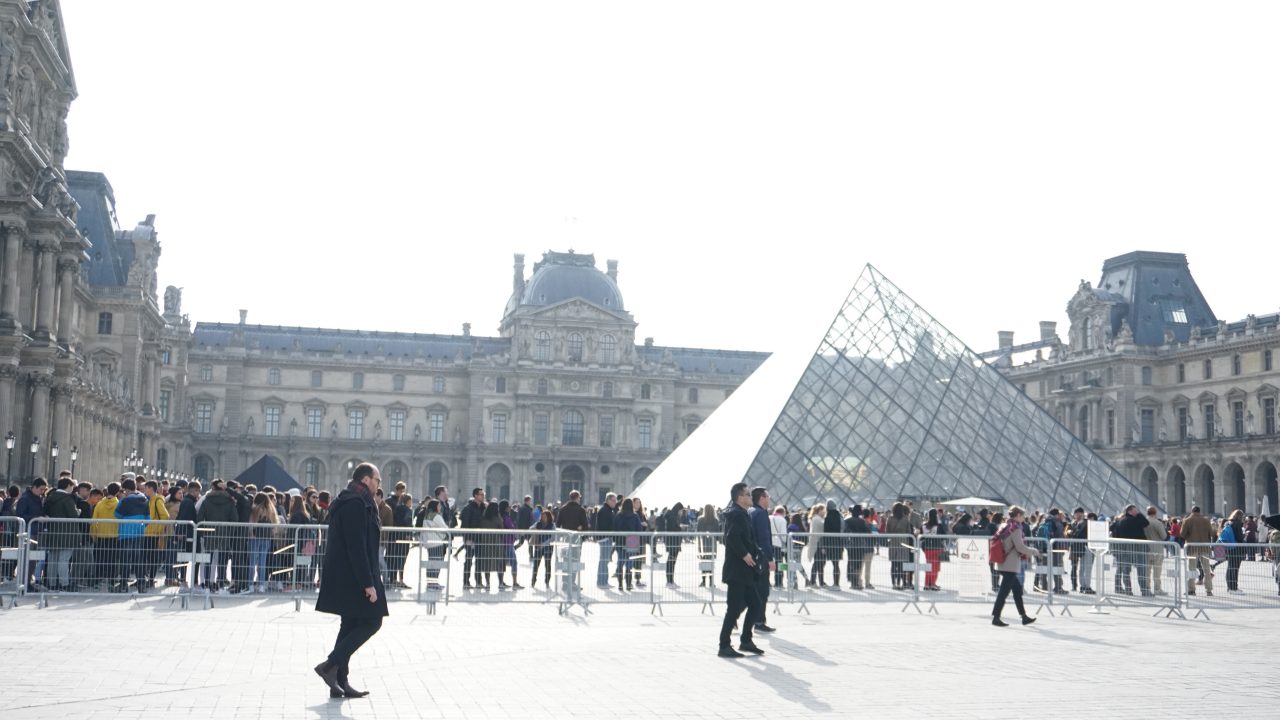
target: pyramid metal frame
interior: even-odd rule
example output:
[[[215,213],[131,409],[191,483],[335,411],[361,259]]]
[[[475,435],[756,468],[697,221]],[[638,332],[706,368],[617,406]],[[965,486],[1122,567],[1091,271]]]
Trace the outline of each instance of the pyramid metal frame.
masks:
[[[977,496],[1037,509],[1081,507],[1111,514],[1129,503],[1159,506],[1036,403],[981,358],[869,263],[860,275],[784,405],[745,475],[745,483],[768,486],[776,502],[799,506],[832,499],[842,506],[866,502],[882,508],[900,499],[938,500]]]

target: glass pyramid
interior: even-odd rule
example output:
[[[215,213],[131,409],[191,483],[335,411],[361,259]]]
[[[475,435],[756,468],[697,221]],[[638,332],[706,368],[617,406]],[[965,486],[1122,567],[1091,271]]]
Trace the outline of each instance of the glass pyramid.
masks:
[[[976,496],[1037,509],[1081,507],[1111,514],[1128,504],[1157,505],[1023,393],[981,359],[873,267],[867,265],[798,380],[794,371],[778,380],[785,364],[776,356],[755,372],[635,493],[649,504],[728,502],[728,486],[739,477],[749,484],[768,487],[775,502],[795,507],[833,499],[840,507],[869,502],[882,509],[901,499],[937,501]],[[742,470],[752,451],[755,458]]]

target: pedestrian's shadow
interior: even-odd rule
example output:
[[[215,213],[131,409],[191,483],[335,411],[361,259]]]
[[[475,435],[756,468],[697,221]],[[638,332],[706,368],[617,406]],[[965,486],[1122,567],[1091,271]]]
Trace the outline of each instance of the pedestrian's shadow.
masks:
[[[825,659],[811,648],[779,638],[775,635],[770,636],[768,643],[770,650],[775,650],[784,655],[825,667],[834,667],[838,664]]]
[[[810,711],[824,713],[834,713],[833,707],[815,695],[812,684],[786,672],[783,666],[764,662],[758,662],[747,659],[741,663],[761,685],[768,687],[774,691],[780,699],[788,702],[802,704]]]
[[[354,716],[346,712],[348,700],[344,699],[330,699],[327,703],[310,705],[307,710],[315,716],[319,718],[351,718]]]
[[[1089,638],[1050,630],[1042,626],[1038,626],[1030,630],[1040,635],[1056,640],[1085,643],[1091,645],[1115,648],[1120,649],[1125,649],[1130,646],[1101,641],[1094,638]]]

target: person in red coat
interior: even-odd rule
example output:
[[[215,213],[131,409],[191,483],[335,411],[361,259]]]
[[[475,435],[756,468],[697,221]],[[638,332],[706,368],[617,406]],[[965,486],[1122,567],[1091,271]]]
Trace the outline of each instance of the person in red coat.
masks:
[[[334,649],[325,661],[314,668],[329,688],[331,697],[364,697],[369,692],[354,689],[348,682],[350,657],[380,629],[384,618],[389,615],[386,594],[378,567],[380,527],[378,512],[374,498],[381,481],[379,469],[371,463],[362,463],[355,468],[351,482],[330,505],[328,538],[316,611],[340,615],[341,623]]]

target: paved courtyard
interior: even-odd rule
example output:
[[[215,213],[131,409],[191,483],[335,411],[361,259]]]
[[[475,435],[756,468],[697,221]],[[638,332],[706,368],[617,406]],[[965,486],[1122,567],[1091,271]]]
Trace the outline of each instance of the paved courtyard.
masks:
[[[1177,712],[1211,716],[1230,706],[1253,717],[1273,716],[1279,695],[1274,672],[1276,610],[1218,610],[1210,621],[1153,618],[1140,609],[1117,609],[1106,615],[1042,616],[1033,627],[993,628],[980,605],[939,605],[941,615],[902,614],[898,605],[814,606],[812,615],[797,615],[791,607],[772,617],[780,632],[760,639],[765,656],[728,661],[714,656],[719,618],[699,614],[695,606],[667,606],[665,617],[654,617],[642,606],[597,606],[589,617],[576,608],[562,618],[553,605],[452,605],[435,616],[410,603],[394,605],[384,630],[354,659],[353,683],[374,693],[362,700],[331,700],[310,668],[325,656],[336,630],[336,620],[281,599],[228,601],[209,611],[177,609],[155,598],[142,601],[58,599],[42,610],[29,601],[0,615],[0,658],[4,658],[4,718],[222,718],[606,717],[805,718],[830,715],[902,717],[921,714],[950,718],[988,718],[1010,699],[1035,717],[1129,718]]]

